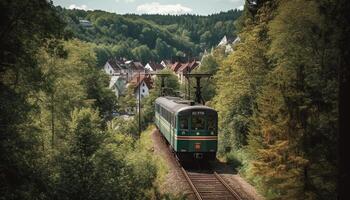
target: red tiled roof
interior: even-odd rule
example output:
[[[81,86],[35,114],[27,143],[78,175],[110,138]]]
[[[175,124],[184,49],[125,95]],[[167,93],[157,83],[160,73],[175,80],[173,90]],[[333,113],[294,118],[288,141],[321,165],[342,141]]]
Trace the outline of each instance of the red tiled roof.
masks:
[[[183,73],[187,71],[188,72],[190,72],[198,66],[198,64],[194,59],[193,61],[182,64],[182,66],[178,69],[177,73],[181,73],[181,72]]]
[[[182,65],[178,70],[177,72],[179,73],[187,71],[191,68],[189,68],[189,63],[186,63],[182,64]]]
[[[153,80],[152,80],[150,75],[141,74],[140,76],[137,74],[135,74],[130,82],[132,84],[135,86],[135,89],[139,87],[139,86],[142,82],[143,81],[144,81],[149,89],[151,89],[153,84]]]
[[[172,65],[171,69],[172,71],[177,72],[180,67],[181,67],[181,63],[177,62],[176,62]]]
[[[194,70],[198,65],[199,65],[197,61],[193,60],[190,64],[190,71]]]

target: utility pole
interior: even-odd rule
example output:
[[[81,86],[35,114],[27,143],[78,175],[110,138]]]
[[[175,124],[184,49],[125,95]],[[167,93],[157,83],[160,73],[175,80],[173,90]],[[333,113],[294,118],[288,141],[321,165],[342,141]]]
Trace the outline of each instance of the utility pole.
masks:
[[[140,71],[138,71],[138,77],[137,81],[138,85],[138,106],[137,104],[138,112],[138,136],[140,139],[141,133],[141,114],[141,85],[142,87],[140,80],[141,82],[141,75]],[[170,76],[172,74],[167,74],[149,73],[141,73],[145,76],[154,74],[152,75],[160,76],[161,78],[161,87],[160,96],[164,96],[163,89],[165,86],[164,80],[166,76]]]
[[[138,73],[138,87],[139,85],[138,90],[138,123],[139,135],[139,139],[141,136],[141,94],[140,96],[141,90],[141,84],[140,79],[141,81],[140,74],[140,70]]]
[[[190,74],[190,72],[188,68],[187,67],[187,71],[186,74],[183,75],[187,78],[187,93],[188,97],[187,95],[187,100],[190,100],[191,98],[191,94],[190,87],[191,83],[190,85],[190,79],[185,75],[189,74]]]
[[[195,100],[196,102],[204,105],[205,103],[205,102],[201,94],[201,89],[200,82],[201,78],[207,77],[208,79],[213,75],[209,73],[196,73],[194,74],[188,73],[183,75],[188,79],[188,83],[190,83],[190,78],[192,77],[196,78],[196,87],[194,87],[196,90],[195,94],[196,94]],[[189,101],[190,99],[190,89],[189,91]]]
[[[163,90],[165,87],[165,77],[172,75],[170,74],[160,74],[156,73],[155,75],[160,77],[161,79],[161,85],[160,92],[160,96],[164,96],[165,94]]]

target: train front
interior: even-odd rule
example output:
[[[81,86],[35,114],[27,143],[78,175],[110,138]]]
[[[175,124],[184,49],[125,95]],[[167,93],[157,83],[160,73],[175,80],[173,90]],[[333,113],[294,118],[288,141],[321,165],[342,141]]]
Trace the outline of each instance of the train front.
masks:
[[[194,106],[189,108],[181,110],[177,113],[176,120],[177,121],[176,126],[177,131],[175,133],[175,143],[174,147],[178,157],[182,160],[191,160],[196,159],[211,160],[215,160],[216,156],[218,139],[218,116],[215,110],[205,106]]]

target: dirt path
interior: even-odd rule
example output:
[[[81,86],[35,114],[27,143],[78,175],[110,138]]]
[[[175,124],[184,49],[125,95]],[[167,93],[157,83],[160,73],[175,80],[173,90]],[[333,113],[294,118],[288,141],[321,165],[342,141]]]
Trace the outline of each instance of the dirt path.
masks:
[[[166,181],[160,186],[161,193],[169,193],[178,196],[184,196],[188,199],[196,199],[191,189],[176,162],[174,157],[162,136],[157,130],[154,130],[151,136],[153,144],[154,152],[162,157],[165,161],[168,166],[169,171],[166,177]],[[226,165],[221,163],[217,163],[214,167],[217,172],[228,182],[230,186],[234,189],[246,200],[264,200],[256,191],[254,187],[253,187],[238,175],[230,167]]]

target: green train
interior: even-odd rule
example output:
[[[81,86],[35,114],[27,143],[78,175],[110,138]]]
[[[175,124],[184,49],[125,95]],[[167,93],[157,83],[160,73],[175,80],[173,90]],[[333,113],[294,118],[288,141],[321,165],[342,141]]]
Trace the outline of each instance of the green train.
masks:
[[[218,116],[217,111],[209,107],[200,104],[196,104],[192,101],[182,99],[178,97],[158,97],[155,102],[155,124],[172,148],[180,160],[196,159],[213,160],[216,158],[218,134]]]

